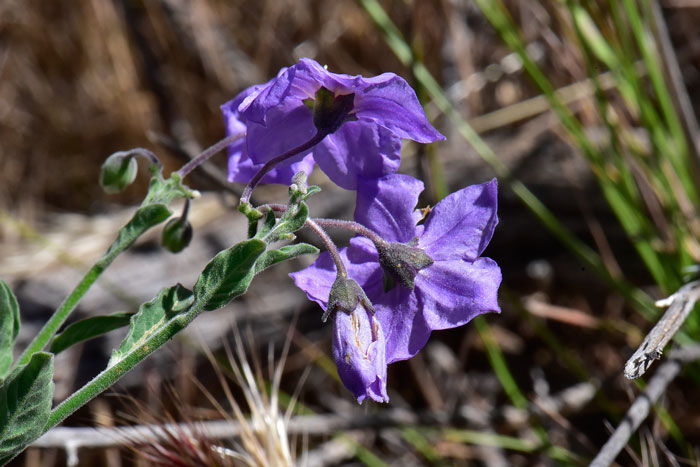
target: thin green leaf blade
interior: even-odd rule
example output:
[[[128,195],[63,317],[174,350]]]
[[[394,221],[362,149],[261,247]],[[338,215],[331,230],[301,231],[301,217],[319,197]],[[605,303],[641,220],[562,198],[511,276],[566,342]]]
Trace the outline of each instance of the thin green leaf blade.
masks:
[[[117,364],[133,350],[138,347],[175,316],[188,309],[193,304],[193,292],[179,285],[162,289],[154,299],[141,305],[138,312],[130,318],[130,330],[118,349],[114,350],[107,367]]]
[[[20,329],[20,324],[19,307],[15,296],[9,286],[4,281],[0,280],[0,381],[5,377],[12,363],[14,345]]]
[[[266,248],[266,243],[259,239],[250,239],[239,243],[228,249],[221,252],[214,257],[205,268],[198,279],[194,287],[195,300],[199,303],[204,303],[203,309],[210,311],[218,309],[226,305],[235,297],[245,292],[254,276],[256,260],[262,255]]]
[[[12,371],[0,387],[0,460],[8,460],[20,452],[29,444],[40,436],[49,417],[54,388],[53,378],[53,355],[45,352],[36,352],[32,357],[28,364],[19,367]]]
[[[50,348],[50,352],[57,354],[76,343],[96,337],[116,329],[129,325],[130,319],[135,313],[119,312],[108,315],[91,317],[76,322],[67,327],[64,331],[56,336],[53,340]]]
[[[318,248],[306,243],[299,243],[297,244],[289,245],[273,250],[267,251],[259,257],[255,265],[255,274],[257,274],[263,270],[273,265],[296,257],[305,254],[315,254],[319,252]]]

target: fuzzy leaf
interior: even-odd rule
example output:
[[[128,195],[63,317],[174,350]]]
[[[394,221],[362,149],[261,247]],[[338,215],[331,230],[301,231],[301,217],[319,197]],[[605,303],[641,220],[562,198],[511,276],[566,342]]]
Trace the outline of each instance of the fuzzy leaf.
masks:
[[[130,318],[130,330],[118,349],[113,351],[108,368],[118,363],[130,352],[136,348],[168,322],[171,318],[188,309],[193,302],[193,293],[179,284],[169,288],[162,289],[154,299],[141,305],[138,312]]]
[[[245,292],[254,276],[256,260],[262,255],[266,248],[266,243],[259,239],[250,239],[239,243],[230,248],[219,253],[210,261],[201,274],[194,287],[194,292],[197,302],[204,302],[204,309],[210,311],[218,309],[226,305],[235,297]]]
[[[303,201],[298,204],[290,204],[287,211],[278,220],[275,226],[269,232],[265,232],[264,236],[264,240],[269,244],[279,240],[294,238],[293,233],[302,228],[307,220],[309,212],[308,207]],[[259,233],[258,238],[263,237]]]
[[[267,213],[262,229],[260,229],[255,238],[262,238],[270,232],[275,226],[276,222],[276,218],[274,212],[271,210]]]
[[[306,243],[299,243],[297,244],[289,245],[273,250],[265,252],[257,261],[255,267],[255,275],[268,267],[269,267],[280,262],[305,254],[314,254],[319,252],[318,248]]]
[[[115,249],[127,246],[134,242],[138,236],[150,228],[166,220],[172,213],[166,205],[162,204],[151,204],[139,208],[135,213],[131,220],[123,227],[119,231],[117,239],[112,245],[108,254]]]
[[[51,343],[50,352],[57,354],[69,347],[79,342],[99,336],[113,330],[129,325],[130,319],[135,313],[118,312],[108,315],[91,317],[76,322],[70,325],[61,333],[56,336]]]
[[[0,280],[0,381],[5,377],[12,363],[14,344],[20,329],[20,324],[19,307],[16,299],[11,289],[5,282]]]
[[[51,404],[54,388],[53,377],[53,355],[45,352],[36,352],[32,357],[28,364],[14,369],[0,387],[0,461],[7,461],[20,452],[29,444],[40,436],[48,419],[51,409]]]

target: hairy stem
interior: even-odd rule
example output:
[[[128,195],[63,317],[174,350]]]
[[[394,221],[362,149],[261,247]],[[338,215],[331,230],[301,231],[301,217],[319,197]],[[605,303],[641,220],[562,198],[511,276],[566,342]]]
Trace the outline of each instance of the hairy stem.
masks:
[[[112,385],[144,359],[171,339],[201,313],[207,300],[201,300],[196,303],[186,312],[172,319],[161,329],[150,336],[139,346],[126,355],[121,361],[107,368],[52,410],[48,420],[44,428],[44,432],[58,424],[74,412]]]
[[[152,217],[147,206],[138,210],[132,219],[121,229],[117,238],[106,252],[91,268],[71,293],[44,325],[17,361],[16,366],[28,363],[34,353],[42,350],[54,336],[75,308],[84,295],[116,257],[129,247],[136,239],[150,228],[164,220],[170,215],[168,211]]]
[[[243,133],[238,133],[236,134],[230,135],[206,149],[177,171],[181,178],[182,179],[190,173],[197,167],[217,153],[224,149],[229,145],[246,135]]]
[[[344,278],[347,278],[347,271],[337,248],[334,243],[322,227],[313,220],[308,218],[306,221],[306,225],[314,231],[320,238],[331,255],[338,271],[338,275]]]
[[[372,230],[359,223],[352,221],[333,219],[316,218],[312,220],[319,225],[325,228],[331,227],[332,228],[342,228],[366,237],[372,241],[377,246],[387,246],[388,242]]]
[[[310,140],[266,162],[260,170],[255,175],[245,188],[240,199],[240,204],[248,203],[254,189],[263,177],[267,173],[278,164],[290,158],[298,155],[309,150],[322,141],[329,133],[318,131]]]

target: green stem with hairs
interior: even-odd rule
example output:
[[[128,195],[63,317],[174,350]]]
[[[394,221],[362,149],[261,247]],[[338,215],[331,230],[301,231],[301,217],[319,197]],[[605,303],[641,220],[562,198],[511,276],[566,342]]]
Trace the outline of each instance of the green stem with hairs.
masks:
[[[75,288],[45,324],[17,361],[16,366],[27,364],[34,353],[42,350],[54,336],[59,329],[65,322],[85,294],[115,258],[130,246],[140,236],[152,227],[163,221],[170,216],[170,211],[163,205],[144,206],[139,209],[131,220],[120,230],[119,234],[108,250],[91,268]]]

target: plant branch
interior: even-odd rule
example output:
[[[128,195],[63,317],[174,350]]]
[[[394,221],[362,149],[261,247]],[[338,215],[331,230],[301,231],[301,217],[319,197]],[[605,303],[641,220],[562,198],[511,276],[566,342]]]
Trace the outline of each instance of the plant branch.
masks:
[[[238,133],[236,134],[230,135],[214,144],[206,149],[177,171],[182,180],[197,167],[217,153],[224,149],[231,144],[246,135],[243,133]]]
[[[141,235],[151,227],[165,219],[158,217],[148,218],[148,214],[139,219],[139,213],[151,213],[156,211],[146,211],[149,207],[139,209],[129,222],[120,230],[119,234],[107,251],[89,270],[71,293],[44,325],[17,361],[16,366],[28,363],[32,355],[45,347],[68,318],[84,295],[116,257],[124,251]],[[170,211],[164,208],[167,212],[168,217]]]
[[[328,134],[319,130],[310,140],[266,162],[246,186],[240,199],[240,203],[243,204],[249,203],[250,198],[254,189],[263,177],[266,174],[278,164],[286,160],[309,150],[322,141]]]
[[[348,277],[346,269],[339,252],[336,246],[330,237],[321,226],[311,219],[309,217],[306,221],[306,225],[314,231],[320,238],[331,255],[338,271],[338,275],[344,278]]]

